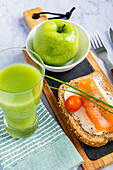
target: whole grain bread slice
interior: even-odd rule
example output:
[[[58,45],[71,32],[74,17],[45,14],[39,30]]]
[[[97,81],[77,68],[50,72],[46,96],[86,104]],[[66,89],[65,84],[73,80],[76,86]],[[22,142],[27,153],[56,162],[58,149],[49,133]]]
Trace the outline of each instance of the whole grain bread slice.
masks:
[[[100,135],[99,135],[92,133],[87,132],[85,129],[83,129],[82,125],[80,121],[80,120],[74,118],[72,113],[68,111],[65,107],[64,91],[60,91],[59,89],[58,93],[59,101],[59,106],[61,107],[63,115],[66,117],[67,123],[70,125],[71,131],[72,129],[75,135],[79,140],[85,144],[89,145],[93,147],[99,147],[104,145],[108,143],[106,142],[113,140],[113,132],[104,132]],[[100,72],[96,72],[92,73],[88,75],[69,81],[71,82],[68,83],[76,87],[78,86],[78,82],[83,80],[83,79],[87,78],[91,76],[99,76],[103,77],[102,76]],[[107,92],[111,92],[110,93],[113,97],[113,93],[110,89],[105,82],[103,78],[102,77],[102,81],[100,83],[101,87],[105,89],[104,90]],[[68,86],[63,84],[58,88],[63,89],[67,89],[68,87]]]

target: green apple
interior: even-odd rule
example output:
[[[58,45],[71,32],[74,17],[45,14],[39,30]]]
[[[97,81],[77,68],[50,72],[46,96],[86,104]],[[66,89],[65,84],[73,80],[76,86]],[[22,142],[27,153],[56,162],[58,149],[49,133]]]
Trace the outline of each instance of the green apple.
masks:
[[[37,30],[33,39],[33,48],[36,53],[43,59],[44,63],[49,65],[58,66],[62,65],[68,62],[74,58],[78,51],[80,41],[80,37],[77,29],[70,23],[66,21],[62,20],[50,20],[52,21],[48,21],[39,26],[39,27]]]

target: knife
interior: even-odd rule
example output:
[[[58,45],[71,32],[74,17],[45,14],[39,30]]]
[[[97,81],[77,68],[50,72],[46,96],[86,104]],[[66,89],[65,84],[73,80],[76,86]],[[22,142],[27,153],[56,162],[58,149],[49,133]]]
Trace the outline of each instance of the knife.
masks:
[[[110,40],[112,46],[113,48],[113,32],[112,28],[109,28],[108,32]]]

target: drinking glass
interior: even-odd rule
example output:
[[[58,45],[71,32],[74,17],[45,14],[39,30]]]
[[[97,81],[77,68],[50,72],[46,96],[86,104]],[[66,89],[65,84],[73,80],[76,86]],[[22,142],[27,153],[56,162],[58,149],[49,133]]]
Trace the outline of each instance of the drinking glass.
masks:
[[[11,48],[0,51],[0,106],[4,113],[4,126],[8,134],[16,138],[25,138],[33,134],[36,130],[38,126],[39,120],[37,115],[36,114],[36,110],[41,96],[43,83],[44,73],[45,75],[45,70],[43,62],[39,56],[37,54],[30,50],[23,48]],[[32,56],[34,56],[35,61],[36,61],[34,65],[28,64],[25,58],[28,54],[32,54]]]

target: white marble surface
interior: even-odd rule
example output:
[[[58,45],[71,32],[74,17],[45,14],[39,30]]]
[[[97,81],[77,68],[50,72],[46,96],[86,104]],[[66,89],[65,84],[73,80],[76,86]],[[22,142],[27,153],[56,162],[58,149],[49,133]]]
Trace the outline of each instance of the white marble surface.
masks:
[[[112,63],[113,63],[113,49],[109,41],[107,32],[109,27],[113,27],[113,0],[60,0],[30,0],[0,0],[0,50],[10,47],[18,46],[22,47],[25,46],[26,39],[29,32],[30,31],[28,27],[23,18],[23,12],[30,9],[40,6],[43,10],[44,11],[51,11],[65,13],[71,9],[75,5],[76,9],[72,15],[71,19],[70,20],[82,25],[89,33],[93,32],[97,30],[98,30],[101,36],[108,51],[108,56]],[[91,49],[93,55],[96,60],[110,81],[113,83],[113,77],[102,60],[96,57]],[[52,112],[43,95],[42,94],[42,98],[46,106],[50,112],[51,114]],[[110,167],[104,168],[107,170],[113,169],[113,165],[109,166]]]

